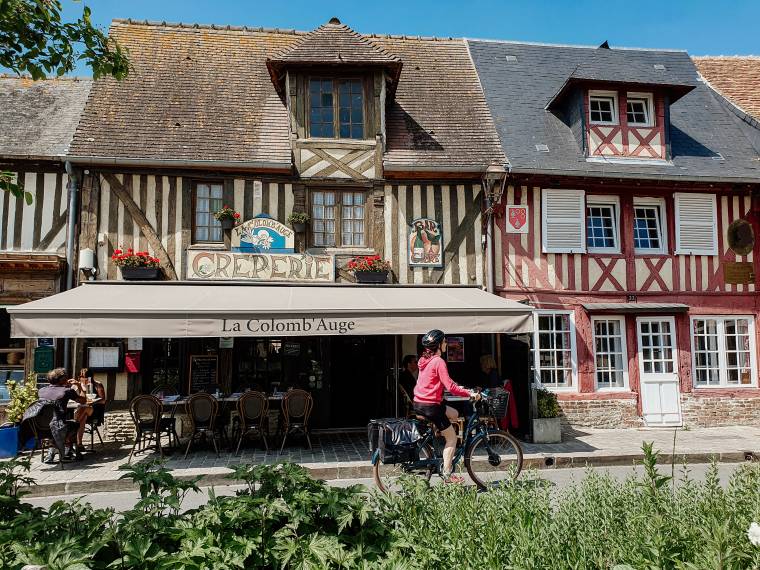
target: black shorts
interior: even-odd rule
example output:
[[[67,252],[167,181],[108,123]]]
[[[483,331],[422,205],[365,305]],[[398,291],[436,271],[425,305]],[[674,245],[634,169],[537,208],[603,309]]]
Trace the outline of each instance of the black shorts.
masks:
[[[434,424],[434,425],[440,432],[451,426],[451,423],[446,414],[446,403],[436,404],[420,403],[415,401],[413,404],[413,409],[416,414],[423,416]]]

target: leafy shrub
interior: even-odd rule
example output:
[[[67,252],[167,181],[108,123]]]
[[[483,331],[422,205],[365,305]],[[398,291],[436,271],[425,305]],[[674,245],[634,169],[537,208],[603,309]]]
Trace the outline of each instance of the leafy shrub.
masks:
[[[287,218],[287,222],[291,224],[298,223],[305,224],[310,220],[310,216],[306,213],[293,211]]]
[[[7,385],[10,397],[10,401],[6,409],[6,416],[9,421],[15,423],[20,422],[24,413],[28,407],[38,399],[37,377],[35,373],[30,373],[23,384],[19,386],[16,381],[8,381]]]
[[[29,461],[0,462],[0,569],[19,570],[23,564],[45,564],[52,570],[117,569],[121,570],[257,568],[344,569],[490,568],[537,569],[687,570],[760,568],[760,546],[753,546],[747,531],[752,521],[760,521],[760,466],[753,464],[740,466],[725,487],[720,484],[714,464],[703,483],[685,477],[678,485],[657,470],[657,453],[646,445],[643,474],[622,481],[590,469],[584,479],[560,491],[533,475],[483,494],[465,486],[428,486],[417,477],[405,482],[403,493],[387,497],[358,487],[332,488],[310,478],[307,471],[296,465],[238,466],[230,477],[245,483],[245,489],[233,497],[217,497],[210,491],[207,505],[182,513],[181,504],[186,493],[197,490],[198,479],[178,480],[158,461],[129,466],[124,476],[137,482],[141,498],[133,509],[120,514],[79,502],[55,503],[47,511],[21,502],[20,485],[28,484]]]
[[[537,391],[537,408],[538,418],[554,418],[559,417],[561,411],[556,394],[545,388],[539,388]]]

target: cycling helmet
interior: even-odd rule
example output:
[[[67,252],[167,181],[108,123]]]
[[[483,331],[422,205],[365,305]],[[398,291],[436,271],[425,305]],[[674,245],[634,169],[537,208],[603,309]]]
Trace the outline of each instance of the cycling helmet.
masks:
[[[443,341],[445,339],[445,335],[443,331],[436,329],[434,329],[422,336],[421,342],[422,346],[426,348],[435,348],[439,346]]]

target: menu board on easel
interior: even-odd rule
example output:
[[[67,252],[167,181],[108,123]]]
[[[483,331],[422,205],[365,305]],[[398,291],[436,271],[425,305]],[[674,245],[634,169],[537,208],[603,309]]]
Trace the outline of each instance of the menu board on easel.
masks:
[[[218,355],[190,355],[189,378],[189,394],[205,391],[208,392],[218,384]]]

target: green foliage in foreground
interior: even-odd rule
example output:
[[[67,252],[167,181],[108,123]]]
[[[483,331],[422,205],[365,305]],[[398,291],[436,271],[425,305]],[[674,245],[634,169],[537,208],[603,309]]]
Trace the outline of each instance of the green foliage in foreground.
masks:
[[[216,497],[212,492],[205,506],[181,513],[183,496],[197,488],[198,480],[179,481],[158,462],[129,466],[124,476],[137,482],[142,497],[134,509],[118,514],[108,509],[94,509],[82,502],[56,503],[48,511],[20,502],[20,484],[27,484],[28,461],[0,462],[0,568],[19,569],[25,563],[44,564],[52,570],[120,569],[325,568],[404,568],[634,569],[723,570],[760,568],[760,546],[753,546],[746,533],[752,521],[760,521],[760,466],[742,465],[725,488],[720,486],[714,466],[704,483],[687,479],[677,485],[656,469],[656,454],[647,446],[643,476],[622,482],[590,470],[582,482],[560,491],[534,477],[484,493],[458,486],[429,487],[411,479],[399,496],[382,496],[359,487],[332,488],[310,478],[305,470],[295,465],[239,466],[230,477],[246,482],[247,488],[234,497]]]

